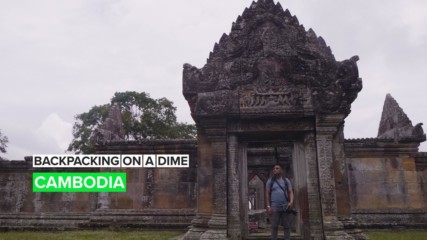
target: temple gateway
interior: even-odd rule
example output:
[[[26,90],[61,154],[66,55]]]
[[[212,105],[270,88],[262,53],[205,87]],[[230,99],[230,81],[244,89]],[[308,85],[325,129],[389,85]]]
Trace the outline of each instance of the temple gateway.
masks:
[[[30,157],[23,161],[0,161],[0,191],[4,197],[0,201],[0,228],[17,229],[154,228],[180,229],[186,231],[182,239],[268,239],[267,235],[256,235],[264,232],[268,233],[269,221],[265,208],[264,189],[273,165],[277,163],[285,166],[287,176],[293,183],[297,213],[293,228],[293,239],[365,239],[362,233],[363,229],[393,228],[427,228],[427,153],[418,151],[419,144],[427,139],[420,124],[414,125],[391,95],[386,96],[377,138],[344,139],[344,121],[351,111],[351,105],[363,87],[358,74],[357,56],[338,62],[325,42],[310,29],[306,31],[295,16],[271,0],[259,0],[246,9],[232,25],[231,33],[222,36],[210,54],[206,64],[200,69],[184,63],[183,76],[183,93],[191,109],[192,116],[197,126],[197,140],[157,140],[137,142],[122,141],[120,126],[120,110],[113,106],[106,124],[97,131],[99,139],[97,153],[105,154],[190,154],[190,167],[185,169],[127,168],[127,193],[32,193],[31,173],[35,172]],[[91,169],[98,172],[112,169]]]

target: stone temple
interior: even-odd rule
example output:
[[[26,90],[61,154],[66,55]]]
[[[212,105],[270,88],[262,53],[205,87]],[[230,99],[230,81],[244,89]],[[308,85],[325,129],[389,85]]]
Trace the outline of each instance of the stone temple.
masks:
[[[179,229],[184,231],[183,239],[252,239],[256,233],[269,228],[268,217],[265,212],[264,187],[275,162],[284,165],[293,184],[297,211],[293,229],[293,239],[365,239],[362,233],[363,229],[396,228],[427,228],[427,153],[418,151],[419,144],[427,139],[421,123],[414,125],[391,95],[387,94],[377,137],[362,139],[344,139],[344,121],[351,111],[351,105],[363,87],[358,74],[357,56],[338,62],[323,39],[310,30],[306,31],[295,16],[271,0],[259,0],[246,9],[232,25],[231,32],[222,36],[210,54],[206,64],[200,69],[184,63],[183,76],[183,94],[188,102],[198,130],[197,140],[181,140],[123,141],[118,110],[113,107],[108,120],[97,132],[99,154],[146,154],[177,153],[190,155],[190,167],[185,169],[135,168],[125,169],[128,177],[127,193],[32,193],[31,173],[39,170],[33,168],[30,156],[24,161],[0,161],[0,178],[0,225],[2,229],[39,229],[148,228]],[[111,169],[91,169],[91,171],[111,171]]]

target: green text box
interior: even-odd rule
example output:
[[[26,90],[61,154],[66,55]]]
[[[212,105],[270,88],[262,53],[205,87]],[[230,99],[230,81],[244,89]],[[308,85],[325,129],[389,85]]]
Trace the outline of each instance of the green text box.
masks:
[[[33,172],[33,192],[126,192],[126,173],[122,172]]]

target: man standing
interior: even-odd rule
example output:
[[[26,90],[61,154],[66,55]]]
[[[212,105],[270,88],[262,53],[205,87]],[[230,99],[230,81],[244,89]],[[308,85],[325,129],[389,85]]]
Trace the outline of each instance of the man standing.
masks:
[[[294,196],[291,183],[286,177],[285,180],[282,176],[283,172],[283,168],[278,164],[276,164],[273,169],[273,176],[267,181],[265,194],[267,205],[267,211],[271,218],[271,240],[277,240],[278,227],[281,222],[284,227],[284,240],[290,240],[290,229],[292,221],[292,213],[284,209],[292,209],[293,207]]]

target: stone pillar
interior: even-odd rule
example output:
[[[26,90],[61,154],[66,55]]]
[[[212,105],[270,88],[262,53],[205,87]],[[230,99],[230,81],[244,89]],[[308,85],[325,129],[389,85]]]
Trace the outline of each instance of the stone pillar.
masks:
[[[108,209],[109,207],[109,200],[108,198],[109,196],[108,192],[99,192],[98,195],[98,197],[97,210],[101,210]]]
[[[295,218],[296,230],[297,234],[302,235],[304,231],[304,224],[308,224],[307,218],[303,218],[303,214],[305,216],[307,212],[306,205],[307,205],[306,194],[307,177],[306,174],[306,163],[304,160],[304,149],[303,144],[299,141],[295,141],[294,143],[292,157],[292,162],[293,168],[292,166],[293,174],[294,178],[293,179],[292,185],[294,192],[294,205],[298,212],[297,216]]]
[[[154,200],[154,195],[155,175],[155,170],[152,168],[146,168],[144,172],[145,181],[144,182],[144,191],[143,193],[144,195],[142,199],[142,204],[145,209],[148,209],[153,207],[154,203],[153,198]]]
[[[108,192],[101,192],[97,193],[97,199],[96,210],[107,210],[111,207],[110,206],[109,202],[110,203],[109,199],[110,195]],[[100,172],[106,172],[110,171],[111,173],[112,169],[110,168],[106,168],[104,169],[100,169]]]
[[[332,114],[328,115],[318,115],[316,118],[316,138],[318,162],[319,180],[321,203],[323,223],[325,239],[354,239],[344,232],[342,223],[337,219],[337,211],[336,190],[334,168],[334,158],[333,140],[338,131],[338,128],[343,122],[345,115],[341,114]]]
[[[242,236],[246,238],[248,233],[249,233],[248,225],[249,221],[248,206],[249,199],[248,198],[248,175],[247,152],[247,144],[241,144],[243,143],[239,144],[239,165],[240,173],[239,171],[240,179],[240,216]]]
[[[226,172],[227,168],[227,164],[226,141],[217,141],[220,139],[215,139],[212,144],[213,150],[212,158],[213,186],[213,209],[212,215],[208,222],[208,230],[201,237],[201,239],[227,239],[227,193],[226,184],[227,176]]]
[[[351,209],[349,188],[348,179],[348,172],[346,164],[345,156],[344,143],[344,135],[343,131],[344,127],[343,123],[338,126],[338,131],[333,141],[334,165],[334,171],[336,188],[337,210],[337,215],[348,220],[351,218]]]
[[[228,237],[231,239],[241,239],[243,234],[242,223],[240,217],[241,206],[240,201],[240,184],[242,180],[241,171],[239,162],[239,151],[238,140],[236,135],[230,135],[228,138],[228,194],[228,233]]]
[[[208,229],[208,222],[212,215],[212,203],[213,199],[212,192],[212,170],[211,163],[209,157],[210,150],[211,148],[210,143],[204,131],[203,131],[198,127],[198,147],[197,170],[197,212],[195,218],[192,220],[190,229],[188,231],[185,235],[183,239],[190,240],[196,240],[200,239],[202,234]]]
[[[225,119],[221,118],[200,119],[198,123],[198,156],[197,177],[198,187],[197,214],[189,231],[185,234],[184,239],[227,239],[227,150],[226,123]]]
[[[307,133],[304,138],[304,157],[306,162],[307,178],[307,190],[309,222],[309,232],[304,228],[304,236],[310,235],[310,239],[316,240],[320,240],[324,239],[323,233],[323,229],[322,214],[320,197],[319,182],[319,174],[317,160],[317,153],[316,148],[315,137],[314,133]]]

